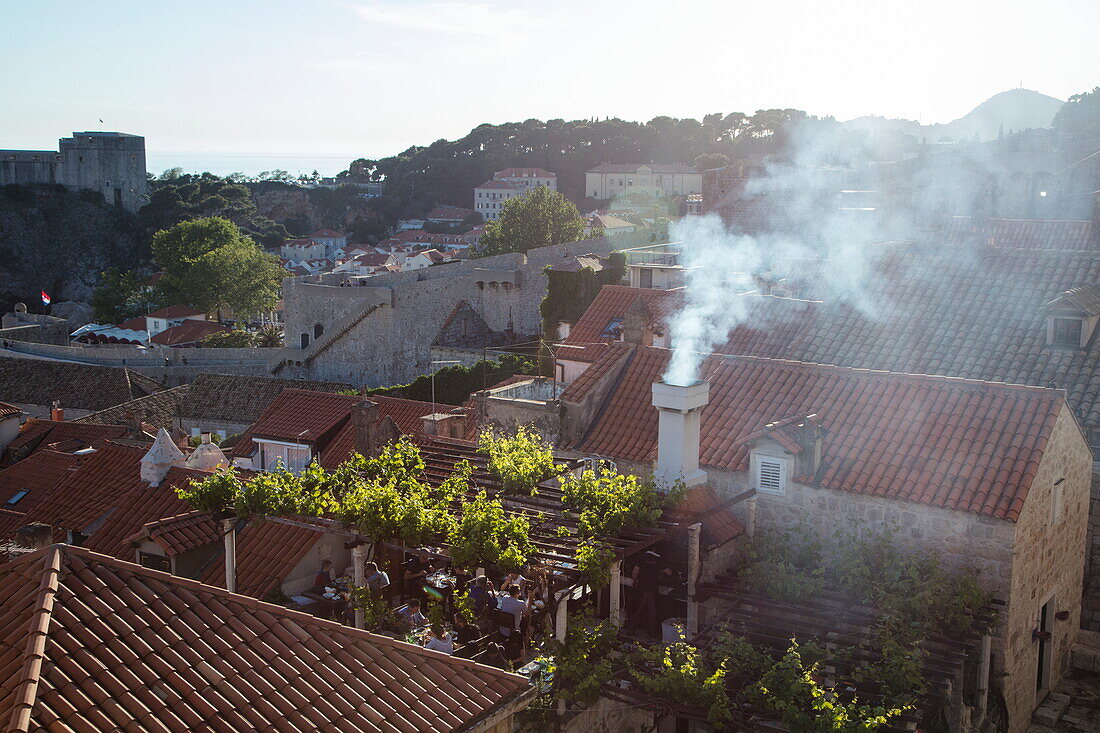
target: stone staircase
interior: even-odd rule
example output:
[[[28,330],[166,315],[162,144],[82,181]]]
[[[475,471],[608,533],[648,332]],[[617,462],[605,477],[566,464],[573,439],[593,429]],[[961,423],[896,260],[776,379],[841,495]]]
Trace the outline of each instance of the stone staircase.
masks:
[[[289,361],[299,361],[306,364],[350,331],[372,313],[381,307],[381,304],[372,304],[357,312],[354,312],[336,324],[335,329],[325,333],[322,338],[314,341],[304,349],[294,350],[293,357],[285,357],[270,367],[271,374],[278,374]]]
[[[1071,668],[1055,689],[1049,693],[1040,706],[1034,711],[1028,733],[1100,733],[1100,633],[1082,630],[1073,651]]]

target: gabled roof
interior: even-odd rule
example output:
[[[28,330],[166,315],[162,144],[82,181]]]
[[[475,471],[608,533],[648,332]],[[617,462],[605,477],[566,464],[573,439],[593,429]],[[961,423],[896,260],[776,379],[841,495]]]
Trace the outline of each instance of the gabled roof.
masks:
[[[25,731],[58,726],[81,730],[141,729],[185,732],[208,726],[214,721],[234,730],[273,730],[454,731],[466,728],[484,715],[518,701],[529,690],[526,678],[231,593],[70,546],[54,545],[0,567],[0,713],[8,730]]]
[[[134,417],[157,428],[172,430],[179,406],[189,391],[191,385],[181,385],[160,392],[123,403],[119,405],[84,416],[73,421],[77,423],[88,423],[106,425],[132,425]]]
[[[6,403],[0,402],[0,420],[15,416],[21,415],[22,411],[18,408],[12,405]]]
[[[73,421],[58,421],[29,418],[21,427],[19,433],[8,446],[4,461],[9,462],[22,460],[37,450],[53,445],[63,445],[65,453],[89,447],[109,438],[122,438],[127,432],[127,427],[116,425],[104,425],[92,423],[80,423]]]
[[[310,238],[346,238],[347,236],[345,233],[339,232],[329,229],[321,229],[310,234]]]
[[[990,219],[979,224],[968,217],[955,217],[947,224],[946,237],[948,242],[955,245],[973,242],[986,242],[996,247],[1019,249],[1064,251],[1083,251],[1100,249],[1100,241],[1092,235],[1092,221],[1064,220]]]
[[[165,551],[166,556],[172,557],[197,547],[220,540],[220,528],[218,522],[211,513],[197,510],[191,510],[176,515],[152,521],[144,524],[138,533],[128,539],[132,543],[140,539],[147,539],[160,545]]]
[[[147,317],[170,319],[194,317],[195,316],[205,316],[205,312],[185,305],[173,305],[148,313]]]
[[[737,473],[748,470],[747,439],[770,423],[794,415],[815,414],[825,427],[819,486],[974,513],[1016,521],[1065,398],[1064,391],[959,379],[883,372],[747,357],[710,357],[702,371],[711,383],[709,404],[702,410],[700,464]],[[652,407],[650,388],[668,366],[669,350],[617,345],[566,389],[562,402],[576,402],[603,373],[624,369],[587,433],[567,448],[590,454],[646,463],[655,457],[658,412]]]
[[[0,356],[0,398],[10,403],[48,406],[57,399],[63,408],[99,411],[162,390],[164,385],[125,368],[36,359]]]
[[[589,173],[637,173],[640,168],[647,167],[655,173],[666,174],[677,174],[698,173],[695,169],[683,163],[665,164],[620,164],[603,163],[587,171]]]
[[[190,386],[179,408],[179,417],[200,420],[213,420],[247,424],[256,422],[280,393],[287,388],[324,392],[353,391],[352,385],[345,383],[237,375],[204,373],[197,376]]]
[[[1088,316],[1100,315],[1100,288],[1090,284],[1076,287],[1063,292],[1057,298],[1046,304],[1045,308],[1049,310],[1068,307],[1076,309]]]
[[[254,439],[259,438],[308,445],[320,449],[329,441],[350,418],[352,406],[363,398],[358,395],[348,395],[325,393],[296,389],[286,389],[281,392],[260,417],[244,434],[235,451],[237,455],[250,455],[255,449]]]
[[[606,342],[605,333],[609,324],[616,319],[622,319],[630,305],[639,297],[643,299],[648,310],[654,316],[655,324],[664,325],[673,313],[678,310],[682,302],[682,290],[664,290],[613,285],[604,285],[582,316],[572,327],[565,343],[572,344],[582,344]]]
[[[83,546],[115,556],[128,556],[131,551],[127,540],[148,522],[185,511],[189,507],[176,495],[175,488],[201,473],[173,467],[156,488],[141,480],[140,461],[148,449],[148,444],[126,445],[105,441],[97,444],[94,452],[80,456],[65,455],[52,451],[41,451],[7,469],[0,471],[0,503],[5,502],[25,487],[33,471],[60,478],[42,489],[33,491],[12,508],[21,515],[0,519],[0,537],[7,537],[13,530],[32,522],[40,522],[54,526],[56,540],[65,539],[67,531],[77,531],[89,536]]]
[[[510,167],[494,173],[494,178],[556,178],[557,175],[544,169],[535,167]]]
[[[214,322],[195,320],[185,320],[179,325],[171,327],[154,335],[150,340],[153,343],[166,346],[174,346],[197,343],[215,333],[231,330],[226,326]]]
[[[237,527],[236,543],[237,561],[236,585],[238,593],[261,599],[275,589],[325,536],[316,530],[270,521],[239,521]],[[199,577],[203,582],[220,586],[225,582],[225,558],[223,549]],[[209,541],[220,542],[222,537],[220,526]]]
[[[446,205],[437,205],[428,214],[426,218],[429,220],[438,220],[461,221],[474,213],[474,210],[465,208]]]

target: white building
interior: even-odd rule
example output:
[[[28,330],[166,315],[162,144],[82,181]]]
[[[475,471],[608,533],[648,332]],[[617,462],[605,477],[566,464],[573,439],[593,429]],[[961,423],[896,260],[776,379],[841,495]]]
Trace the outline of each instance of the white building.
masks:
[[[486,222],[498,218],[506,201],[524,195],[535,188],[542,186],[557,191],[557,175],[540,168],[508,168],[494,173],[493,179],[482,184],[474,189],[474,208]]]
[[[668,165],[652,164],[616,164],[604,163],[586,172],[586,195],[598,199],[610,199],[622,194],[643,193],[659,197],[702,193],[702,173],[682,163]]]

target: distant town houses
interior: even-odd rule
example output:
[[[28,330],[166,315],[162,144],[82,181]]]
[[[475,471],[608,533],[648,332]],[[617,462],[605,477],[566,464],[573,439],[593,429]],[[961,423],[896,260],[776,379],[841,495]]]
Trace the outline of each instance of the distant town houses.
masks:
[[[426,220],[428,222],[438,224],[460,225],[464,221],[475,213],[475,210],[446,205],[437,205],[428,213]]]
[[[509,168],[495,172],[492,179],[474,188],[474,201],[475,209],[488,222],[499,217],[505,202],[513,198],[520,197],[537,187],[542,186],[557,191],[557,174],[539,168]]]
[[[683,163],[665,164],[618,164],[604,163],[587,171],[585,175],[585,192],[588,197],[599,199],[610,199],[624,194],[643,193],[658,197],[677,196],[703,193],[703,174]]]
[[[281,257],[292,262],[301,262],[307,260],[329,259],[342,256],[347,247],[348,241],[347,234],[327,229],[322,229],[313,233],[306,238],[290,239],[283,244],[280,250]]]
[[[174,305],[113,325],[92,323],[84,325],[71,334],[72,341],[85,344],[112,344],[173,347],[194,346],[213,333],[228,330],[223,324],[209,320],[207,313],[182,305]]]

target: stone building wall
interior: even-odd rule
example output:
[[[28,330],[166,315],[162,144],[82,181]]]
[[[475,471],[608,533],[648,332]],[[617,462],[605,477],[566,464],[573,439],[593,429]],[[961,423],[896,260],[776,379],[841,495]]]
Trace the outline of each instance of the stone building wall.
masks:
[[[431,345],[454,306],[465,299],[492,330],[519,336],[540,334],[539,304],[546,293],[546,267],[577,255],[592,253],[605,256],[613,250],[635,245],[642,237],[630,235],[575,242],[531,250],[526,254],[511,254],[453,263],[415,271],[371,277],[367,287],[341,287],[341,276],[289,278],[284,283],[287,360],[278,370],[278,376],[330,379],[374,387],[405,383],[430,370]],[[320,340],[313,339],[317,324],[324,330]],[[309,334],[309,344],[302,349],[302,334]]]
[[[1009,708],[1011,732],[1026,730],[1032,711],[1040,700],[1035,688],[1039,646],[1032,638],[1042,604],[1053,595],[1057,611],[1069,611],[1069,617],[1063,621],[1053,620],[1051,679],[1049,687],[1053,687],[1067,670],[1080,623],[1081,593],[1085,559],[1085,534],[1088,515],[1092,467],[1091,454],[1075,420],[1066,407],[1059,417],[1015,528],[1015,553],[1011,581],[1011,600],[1002,618],[997,640],[1004,643],[1002,660],[1008,676],[1000,682]],[[1061,518],[1055,521],[1051,506],[1056,483],[1063,478]]]
[[[1091,497],[1086,546],[1087,555],[1086,560],[1085,590],[1083,600],[1081,628],[1091,631],[1100,631],[1100,474],[1093,473]]]

